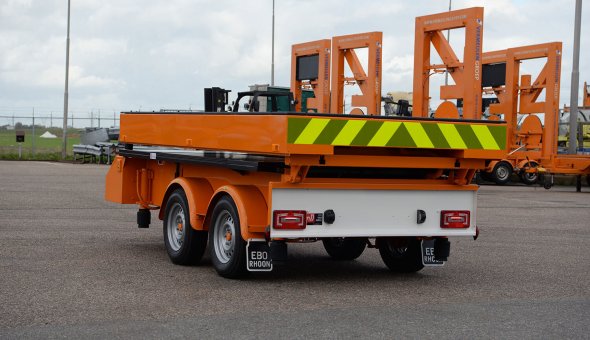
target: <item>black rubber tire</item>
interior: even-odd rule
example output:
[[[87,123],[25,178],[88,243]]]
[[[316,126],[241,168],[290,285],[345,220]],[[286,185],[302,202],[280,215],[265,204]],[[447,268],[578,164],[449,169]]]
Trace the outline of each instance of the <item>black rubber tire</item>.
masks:
[[[399,237],[395,238],[391,238],[377,238],[377,246],[382,259],[386,265],[391,271],[399,273],[411,273],[419,271],[425,267],[422,262],[421,243],[418,239],[411,237]]]
[[[190,215],[186,195],[182,189],[176,189],[168,198],[166,205],[163,223],[163,227],[164,241],[167,252],[170,259],[173,263],[181,265],[192,265],[196,264],[201,260],[207,245],[207,231],[198,231],[192,228],[190,221]],[[174,241],[169,238],[170,234],[168,228],[178,228],[170,223],[175,217],[169,215],[172,213],[177,214],[176,218],[182,218],[182,214],[184,217],[182,228],[184,232],[180,239],[181,243],[179,248],[174,246]],[[182,209],[179,212],[178,208]],[[178,221],[175,222],[178,226]]]
[[[494,182],[493,178],[492,177],[491,173],[486,172],[482,170],[479,173],[480,178],[485,181],[490,182]]]
[[[322,240],[324,247],[327,252],[333,259],[337,260],[348,261],[356,259],[363,253],[366,247],[367,243],[367,238],[328,238]]]
[[[533,173],[521,172],[519,175],[520,178],[523,183],[527,185],[533,185],[538,183],[539,179],[539,177],[537,173]]]
[[[545,178],[544,176],[543,183],[542,181],[544,189],[548,190],[552,188],[553,184],[551,180],[551,176],[546,176]]]
[[[533,173],[529,173],[523,170],[521,170],[519,174],[519,176],[522,182],[527,185],[533,185],[538,183],[540,177],[538,172]],[[535,162],[530,162],[530,167],[535,168],[539,165]]]
[[[492,177],[494,182],[499,185],[503,185],[508,183],[513,172],[513,168],[512,167],[509,163],[505,162],[498,162],[494,167],[492,171]]]
[[[232,198],[228,196],[224,196],[218,201],[213,210],[209,230],[209,244],[211,260],[214,268],[220,276],[232,279],[243,277],[248,273],[246,266],[246,244],[241,235],[240,222],[236,206]],[[227,227],[231,225],[233,228],[229,242],[228,249],[231,250],[231,254],[224,253],[221,245],[216,244],[216,233],[224,232],[217,229]],[[225,260],[223,256],[227,257]]]

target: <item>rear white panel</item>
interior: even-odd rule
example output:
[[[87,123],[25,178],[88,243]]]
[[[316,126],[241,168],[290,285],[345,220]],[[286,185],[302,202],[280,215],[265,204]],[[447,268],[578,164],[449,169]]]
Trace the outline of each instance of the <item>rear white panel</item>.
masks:
[[[305,230],[277,230],[271,227],[271,237],[281,238],[322,237],[348,237],[409,236],[461,236],[475,235],[476,217],[476,191],[438,191],[408,190],[344,190],[322,189],[272,189],[272,210],[304,210],[308,212],[321,213],[329,209],[335,210],[336,218],[334,224],[308,225]],[[440,210],[469,210],[471,214],[471,227],[467,229],[440,229]],[[422,224],[417,224],[417,209],[426,211],[426,221]]]

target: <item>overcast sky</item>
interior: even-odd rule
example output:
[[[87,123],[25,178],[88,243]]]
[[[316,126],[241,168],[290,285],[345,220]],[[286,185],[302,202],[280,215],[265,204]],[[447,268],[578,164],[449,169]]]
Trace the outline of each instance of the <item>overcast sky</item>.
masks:
[[[236,92],[246,90],[248,85],[270,83],[272,0],[215,0],[71,0],[70,108],[73,112],[144,110],[203,108],[203,87],[219,86]],[[276,0],[275,67],[275,85],[290,86],[290,45],[339,35],[375,31],[383,31],[383,91],[412,91],[414,17],[446,11],[449,5],[447,0],[364,0]],[[15,111],[24,112],[33,107],[37,113],[63,112],[67,0],[0,0],[0,115]],[[453,0],[453,9],[480,6],[485,7],[483,50],[487,51],[543,42],[562,41],[564,45],[560,103],[569,103],[573,37],[574,0],[537,1],[533,0]],[[582,14],[580,81],[590,80],[590,4],[586,4]]]

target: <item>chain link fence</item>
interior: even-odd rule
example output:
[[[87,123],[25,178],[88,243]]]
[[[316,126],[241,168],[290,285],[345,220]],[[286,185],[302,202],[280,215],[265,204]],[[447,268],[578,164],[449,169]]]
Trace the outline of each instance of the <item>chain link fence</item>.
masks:
[[[37,113],[34,109],[27,112],[8,112],[0,110],[0,159],[15,159],[56,160],[61,159],[61,154],[63,142],[63,116],[52,112]],[[80,137],[87,128],[119,128],[119,113],[115,112],[108,113],[100,112],[72,112],[68,114],[67,129],[67,158],[73,158],[73,145],[80,144]],[[23,139],[17,139],[17,135],[22,135]]]

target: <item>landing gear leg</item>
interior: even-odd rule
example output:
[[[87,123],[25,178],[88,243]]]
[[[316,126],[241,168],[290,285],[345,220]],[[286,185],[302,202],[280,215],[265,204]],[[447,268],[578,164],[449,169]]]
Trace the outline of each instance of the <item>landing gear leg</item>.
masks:
[[[544,181],[543,183],[543,187],[548,190],[549,189],[553,186],[554,182],[553,179],[553,174],[548,174],[544,176],[543,177]]]

